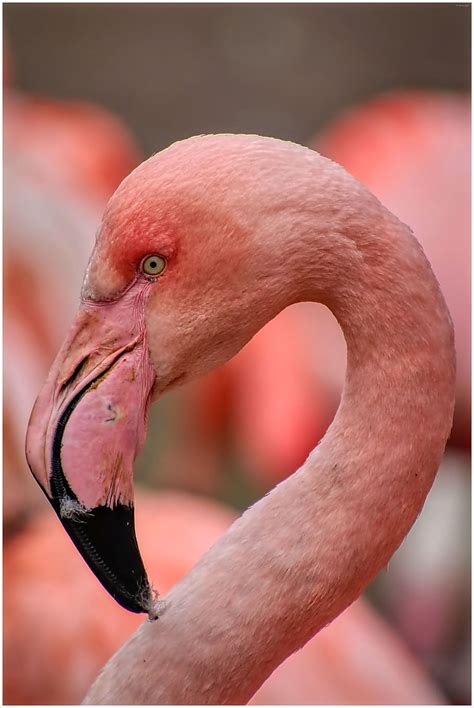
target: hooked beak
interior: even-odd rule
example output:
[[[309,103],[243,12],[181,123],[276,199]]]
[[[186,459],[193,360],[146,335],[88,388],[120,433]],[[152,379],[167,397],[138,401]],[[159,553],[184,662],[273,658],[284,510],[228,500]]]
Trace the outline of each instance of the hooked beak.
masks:
[[[60,351],[33,409],[27,431],[26,454],[31,471],[42,488],[76,547],[98,579],[121,606],[133,612],[150,612],[153,604],[152,593],[137,543],[134,524],[133,487],[133,463],[145,439],[147,414],[155,377],[149,358],[144,321],[135,302],[126,296],[111,304],[83,304],[69,334]]]

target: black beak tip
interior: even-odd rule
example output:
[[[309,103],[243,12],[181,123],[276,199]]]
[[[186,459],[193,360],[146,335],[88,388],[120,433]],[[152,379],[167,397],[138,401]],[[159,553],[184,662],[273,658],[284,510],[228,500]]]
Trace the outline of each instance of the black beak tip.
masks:
[[[79,552],[108,593],[125,609],[135,613],[149,613],[153,602],[153,595],[139,550],[135,533],[133,506],[117,505],[113,508],[102,505],[90,510],[83,509],[75,498],[64,497],[58,502],[57,498],[50,500],[64,527]]]

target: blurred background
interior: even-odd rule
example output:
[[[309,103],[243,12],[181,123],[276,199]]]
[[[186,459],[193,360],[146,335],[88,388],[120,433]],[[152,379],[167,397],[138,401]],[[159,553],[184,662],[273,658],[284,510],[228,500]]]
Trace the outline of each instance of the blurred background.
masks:
[[[6,4],[4,8],[4,700],[7,704],[78,703],[102,665],[142,620],[118,608],[84,565],[29,474],[24,457],[24,436],[30,410],[76,309],[81,281],[104,205],[118,184],[140,161],[174,141],[196,134],[215,132],[258,133],[301,142],[338,161],[365,184],[414,231],[426,251],[448,302],[456,329],[458,376],[455,425],[439,474],[421,516],[388,567],[353,606],[275,672],[253,700],[261,704],[384,704],[470,703],[470,86],[470,5],[460,4],[200,4]],[[223,532],[235,516],[299,466],[330,424],[340,399],[345,367],[345,343],[335,321],[322,306],[303,304],[289,308],[259,333],[231,363],[203,379],[166,396],[152,410],[147,443],[137,462],[137,534],[150,577],[162,594],[167,591]]]

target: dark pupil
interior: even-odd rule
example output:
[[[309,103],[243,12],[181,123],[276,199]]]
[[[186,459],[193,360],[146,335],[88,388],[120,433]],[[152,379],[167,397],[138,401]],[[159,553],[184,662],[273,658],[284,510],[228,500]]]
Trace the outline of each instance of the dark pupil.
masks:
[[[151,261],[150,264],[149,264],[151,268],[153,268],[157,267],[157,262],[155,261]]]

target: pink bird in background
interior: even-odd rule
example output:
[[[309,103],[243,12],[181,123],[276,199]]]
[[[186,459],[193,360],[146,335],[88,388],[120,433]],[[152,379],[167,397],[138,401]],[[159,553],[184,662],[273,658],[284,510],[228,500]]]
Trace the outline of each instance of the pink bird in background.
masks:
[[[77,301],[77,292],[104,204],[121,180],[139,162],[139,153],[127,131],[117,118],[103,109],[81,102],[65,102],[25,95],[12,89],[10,69],[4,99],[4,259],[5,269],[4,292],[4,338],[5,343],[4,378],[4,520],[8,528],[43,501],[31,481],[23,455],[24,431],[34,399],[34,392],[46,374]]]
[[[471,172],[471,111],[469,98],[463,95],[422,91],[402,91],[381,96],[347,112],[311,141],[312,147],[343,166],[366,186],[394,213],[411,228],[422,245],[443,290],[455,325],[457,373],[455,418],[450,443],[470,449],[470,321],[471,317],[470,290]],[[318,332],[313,349],[321,359],[321,377],[326,367],[331,371],[331,361],[342,358],[342,340],[336,336],[330,338],[330,347],[318,328],[313,331]],[[339,366],[338,392],[342,389],[344,370]]]
[[[118,118],[105,109],[90,103],[79,101],[62,101],[8,91],[4,105],[4,122],[6,149],[9,160],[28,170],[29,174],[41,185],[48,184],[59,193],[65,192],[80,196],[102,208],[120,182],[139,163],[140,155],[130,134]]]
[[[331,419],[327,409],[324,383],[315,378],[307,363],[306,338],[293,307],[276,316],[226,365],[181,389],[171,393],[172,403],[151,413],[151,430],[159,430],[161,425],[166,425],[167,437],[163,444],[164,450],[157,446],[149,450],[150,461],[147,467],[147,479],[152,482],[157,479],[163,484],[215,495],[226,495],[230,484],[245,488],[244,494],[258,495],[286,477],[305,460],[308,453],[323,435]],[[235,479],[225,472],[225,455],[230,453],[234,459]],[[185,435],[186,445],[181,444]]]
[[[4,700],[7,704],[76,704],[80,702],[102,666],[141,623],[139,616],[124,612],[100,587],[72,548],[58,522],[49,514],[41,513],[6,545],[4,559],[5,585],[4,608]],[[393,631],[361,598],[328,627],[276,670],[257,693],[251,703],[262,704],[440,704],[443,698]],[[149,492],[137,495],[137,536],[152,581],[164,594],[180,580],[229,527],[236,515],[231,510],[210,500],[175,492],[158,494]]]

